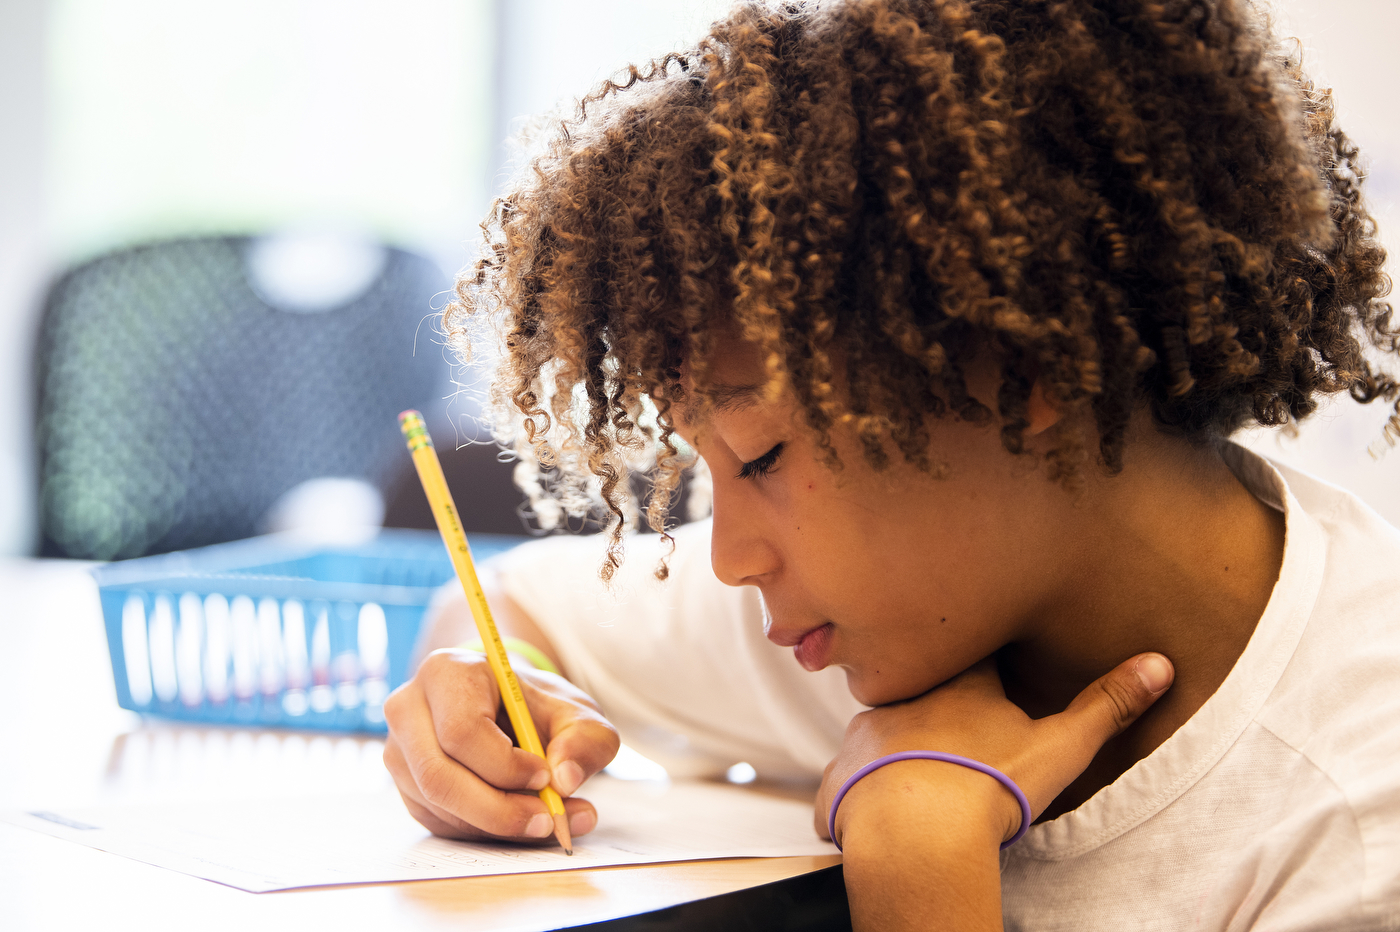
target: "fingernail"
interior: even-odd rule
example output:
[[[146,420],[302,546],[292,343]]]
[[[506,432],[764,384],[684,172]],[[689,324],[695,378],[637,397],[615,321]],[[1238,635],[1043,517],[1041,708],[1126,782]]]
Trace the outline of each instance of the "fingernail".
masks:
[[[554,768],[554,785],[558,792],[564,796],[572,795],[583,781],[583,773],[578,764],[572,761],[565,761]]]
[[[1155,694],[1165,690],[1172,681],[1173,669],[1170,663],[1165,657],[1155,654],[1149,654],[1138,661],[1135,666],[1135,670],[1141,682],[1150,694]]]
[[[593,830],[596,825],[596,818],[593,812],[585,810],[575,813],[570,820],[570,833],[575,836],[585,834]]]
[[[542,769],[534,774],[526,784],[526,788],[533,791],[537,791],[542,789],[549,783],[550,779],[549,771]]]
[[[538,813],[530,819],[525,828],[524,832],[525,836],[540,838],[549,836],[553,831],[553,819],[548,813]]]

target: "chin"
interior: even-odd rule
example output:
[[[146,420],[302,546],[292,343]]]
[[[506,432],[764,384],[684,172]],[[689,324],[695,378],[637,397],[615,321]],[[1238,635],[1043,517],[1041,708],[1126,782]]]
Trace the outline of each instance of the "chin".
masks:
[[[856,700],[867,706],[880,706],[914,698],[928,691],[938,684],[897,682],[896,680],[869,676],[856,669],[848,667],[845,670],[847,676],[848,690]]]

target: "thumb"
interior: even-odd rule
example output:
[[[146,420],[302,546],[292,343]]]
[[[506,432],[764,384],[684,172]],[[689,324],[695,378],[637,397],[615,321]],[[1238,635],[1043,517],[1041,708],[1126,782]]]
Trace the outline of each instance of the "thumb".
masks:
[[[1105,742],[1122,732],[1162,696],[1174,681],[1174,668],[1169,659],[1158,653],[1144,653],[1129,659],[1085,688],[1057,718],[1059,725],[1067,730],[1067,743],[1078,747],[1085,767]]]

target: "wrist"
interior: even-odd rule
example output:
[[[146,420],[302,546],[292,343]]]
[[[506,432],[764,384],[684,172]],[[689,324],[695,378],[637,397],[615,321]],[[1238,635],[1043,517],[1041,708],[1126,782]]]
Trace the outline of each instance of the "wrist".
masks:
[[[1016,799],[993,778],[953,763],[924,760],[898,761],[875,770],[852,785],[841,802],[835,818],[835,836],[847,856],[853,855],[850,846],[855,843],[858,851],[872,846],[887,853],[891,846],[903,848],[906,843],[921,848],[966,849],[988,848],[994,851],[1017,833],[1023,817]]]
[[[840,813],[845,833],[843,869],[855,929],[999,932],[1002,928],[999,845],[1002,840],[999,803],[971,780],[977,773],[929,779],[915,773],[919,760],[882,767],[891,773],[870,775],[870,784],[850,793],[851,811]],[[956,770],[956,765],[930,762],[930,768]]]

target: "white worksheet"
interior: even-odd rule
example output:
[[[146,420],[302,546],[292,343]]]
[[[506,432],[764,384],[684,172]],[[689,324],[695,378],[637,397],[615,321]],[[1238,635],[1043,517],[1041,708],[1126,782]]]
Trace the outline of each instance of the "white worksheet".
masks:
[[[521,873],[699,859],[835,854],[835,846],[819,840],[813,830],[812,805],[733,786],[685,781],[622,781],[600,774],[577,792],[597,805],[600,828],[575,840],[574,856],[568,857],[556,846],[489,844],[435,838],[410,818],[396,794],[386,794],[151,806],[82,808],[0,814],[0,820],[119,855],[254,892],[327,885]]]

